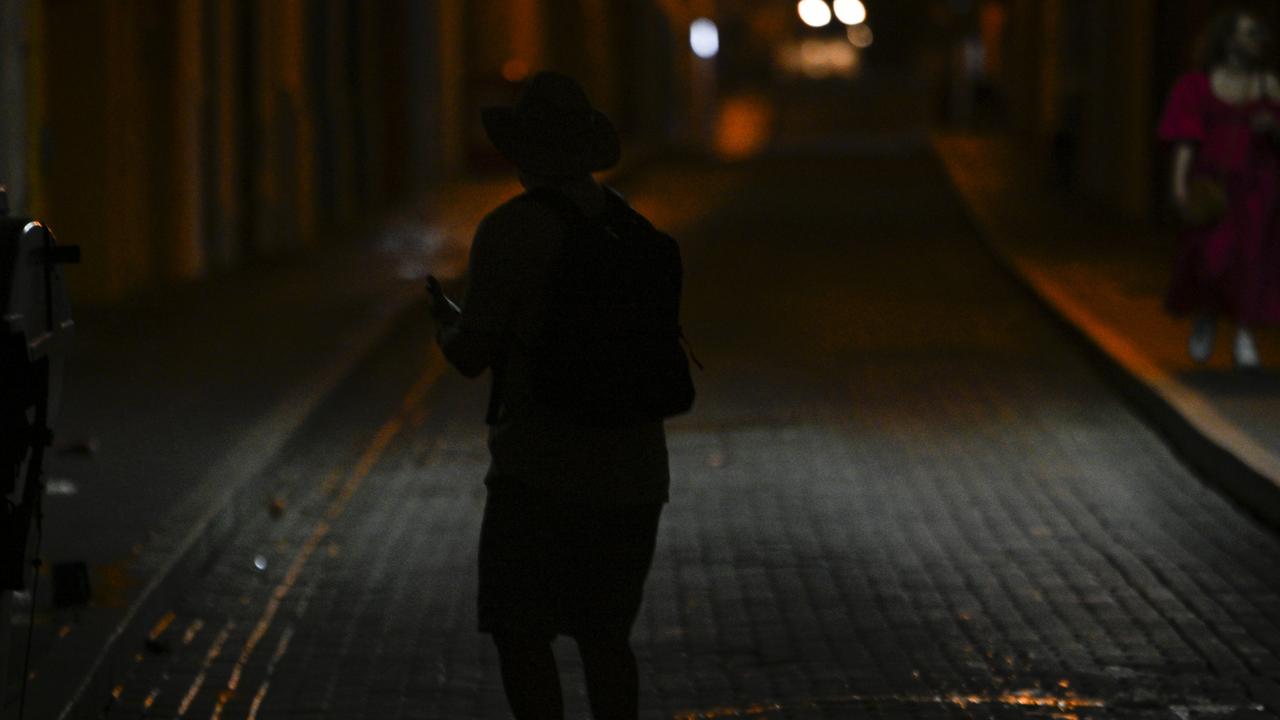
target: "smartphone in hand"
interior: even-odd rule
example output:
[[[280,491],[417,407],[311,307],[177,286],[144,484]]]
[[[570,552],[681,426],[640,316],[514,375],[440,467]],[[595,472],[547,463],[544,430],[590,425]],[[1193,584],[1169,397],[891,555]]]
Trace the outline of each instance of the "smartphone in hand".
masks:
[[[457,305],[450,300],[444,292],[441,284],[435,276],[429,274],[426,281],[428,294],[430,298],[432,315],[437,321],[448,322],[454,321],[461,312]]]

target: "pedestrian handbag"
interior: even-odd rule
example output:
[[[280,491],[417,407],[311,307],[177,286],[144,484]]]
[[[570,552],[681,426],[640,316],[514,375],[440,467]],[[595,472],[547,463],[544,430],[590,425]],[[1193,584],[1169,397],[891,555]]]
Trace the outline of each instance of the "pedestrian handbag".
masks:
[[[1228,202],[1224,185],[1220,180],[1204,175],[1196,175],[1188,180],[1186,200],[1182,210],[1183,221],[1191,228],[1207,228],[1216,225],[1226,215]]]
[[[527,192],[524,198],[556,211],[567,227],[546,286],[544,325],[529,349],[530,389],[534,402],[577,424],[593,427],[616,427],[660,420],[689,411],[696,397],[678,318],[683,275],[679,247],[673,238],[659,231],[610,189],[604,215],[590,220],[570,199],[556,191],[545,188]]]

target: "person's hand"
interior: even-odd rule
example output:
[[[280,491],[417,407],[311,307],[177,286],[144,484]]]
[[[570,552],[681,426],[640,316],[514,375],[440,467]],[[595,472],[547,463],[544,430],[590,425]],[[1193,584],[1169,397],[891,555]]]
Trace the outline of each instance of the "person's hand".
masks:
[[[457,305],[450,300],[444,292],[440,282],[432,275],[427,276],[427,289],[431,315],[436,322],[441,325],[448,325],[456,323],[461,313]]]

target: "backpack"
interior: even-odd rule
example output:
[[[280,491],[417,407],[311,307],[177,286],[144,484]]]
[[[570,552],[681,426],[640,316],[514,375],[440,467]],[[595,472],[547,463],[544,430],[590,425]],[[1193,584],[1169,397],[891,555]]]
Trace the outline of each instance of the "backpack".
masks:
[[[673,238],[657,230],[613,191],[608,191],[607,209],[601,217],[590,220],[571,200],[554,190],[543,188],[527,192],[522,199],[554,209],[566,226],[561,249],[553,263],[543,297],[545,310],[543,329],[528,348],[531,393],[536,403],[577,424],[593,427],[615,427],[659,420],[690,411],[695,393],[678,318],[683,276],[679,247]]]

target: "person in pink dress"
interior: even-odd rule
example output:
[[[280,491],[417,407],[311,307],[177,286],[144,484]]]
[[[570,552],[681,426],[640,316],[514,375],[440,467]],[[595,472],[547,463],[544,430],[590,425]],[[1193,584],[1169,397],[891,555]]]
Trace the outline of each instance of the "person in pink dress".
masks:
[[[1217,323],[1222,318],[1234,321],[1236,328],[1232,349],[1236,367],[1249,368],[1260,364],[1252,329],[1280,323],[1280,149],[1280,81],[1267,65],[1271,34],[1258,18],[1246,12],[1231,12],[1216,18],[1208,29],[1204,69],[1181,76],[1171,92],[1158,129],[1159,138],[1173,145],[1172,197],[1188,224],[1166,301],[1167,310],[1178,316],[1195,315],[1188,347],[1193,360],[1205,363],[1212,353]]]

